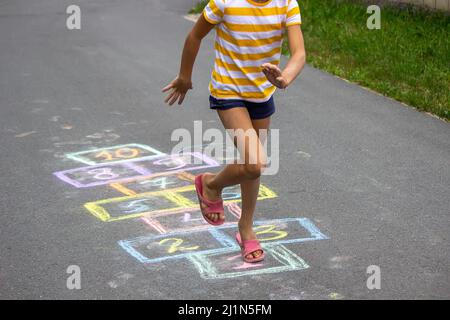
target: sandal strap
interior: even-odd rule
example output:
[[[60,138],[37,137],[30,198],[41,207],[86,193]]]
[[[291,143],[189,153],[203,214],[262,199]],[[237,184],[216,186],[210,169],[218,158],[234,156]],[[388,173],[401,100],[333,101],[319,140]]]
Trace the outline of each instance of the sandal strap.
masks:
[[[255,239],[251,240],[247,240],[243,241],[243,252],[245,256],[246,256],[257,251],[261,251],[262,254],[264,251],[261,246],[259,241]]]
[[[194,181],[197,195],[200,203],[200,208],[203,216],[208,223],[215,225],[219,225],[223,223],[225,219],[216,220],[218,221],[213,221],[207,218],[205,214],[215,213],[222,214],[224,213],[223,200],[221,199],[213,201],[206,199],[203,195],[203,189],[202,182],[203,174],[197,176]]]
[[[202,184],[203,174],[202,174],[198,180],[197,187],[198,191],[198,195],[201,201],[201,202],[205,203],[208,207],[212,207],[223,206],[223,201],[222,199],[214,200],[214,201],[206,199],[203,195],[203,188]]]

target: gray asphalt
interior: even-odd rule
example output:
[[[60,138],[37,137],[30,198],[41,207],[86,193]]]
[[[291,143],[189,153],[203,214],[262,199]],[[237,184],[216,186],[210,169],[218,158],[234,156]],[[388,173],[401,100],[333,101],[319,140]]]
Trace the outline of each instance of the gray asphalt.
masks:
[[[263,183],[278,193],[278,197],[259,203],[257,219],[307,217],[330,239],[285,246],[309,264],[309,269],[214,280],[203,279],[188,260],[143,265],[120,248],[116,241],[147,235],[149,231],[136,219],[105,223],[88,214],[83,203],[118,196],[117,192],[105,187],[77,189],[57,179],[52,172],[83,166],[63,156],[69,152],[129,143],[142,143],[168,153],[173,146],[169,136],[177,128],[193,129],[193,120],[203,120],[206,127],[221,128],[216,114],[208,109],[208,85],[213,56],[212,35],[205,40],[197,61],[193,78],[194,86],[182,107],[165,108],[160,89],[177,74],[183,40],[193,23],[183,18],[192,1],[174,0],[157,1],[145,0],[80,0],[82,30],[67,30],[65,9],[72,1],[46,0],[0,0],[0,298],[21,299],[186,299],[401,299],[450,298],[449,264],[450,202],[450,126],[445,122],[308,66],[297,81],[287,91],[276,93],[277,110],[272,127],[280,129],[280,170],[277,175],[263,177]],[[379,265],[381,272],[381,289],[369,290],[366,285],[368,265]],[[81,290],[67,290],[68,265],[78,265],[81,269]]]

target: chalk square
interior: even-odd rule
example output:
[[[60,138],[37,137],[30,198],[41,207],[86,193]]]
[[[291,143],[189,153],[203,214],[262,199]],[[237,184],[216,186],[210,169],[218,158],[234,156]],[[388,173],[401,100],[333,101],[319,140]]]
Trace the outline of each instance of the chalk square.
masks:
[[[114,183],[110,184],[111,187],[122,193],[126,195],[134,195],[143,193],[160,191],[170,189],[175,189],[183,187],[190,185],[193,185],[195,176],[187,172],[179,172],[175,173],[169,173],[157,174],[149,176],[143,176],[132,179],[118,183]]]
[[[215,160],[203,154],[198,152],[194,152],[190,153],[186,152],[181,154],[173,154],[161,156],[154,158],[138,160],[137,164],[145,171],[149,172],[149,175],[152,175],[166,173],[174,173],[186,171],[191,171],[219,166],[220,164]]]
[[[155,213],[159,213],[171,211],[176,211],[185,208],[192,207],[196,204],[190,202],[186,199],[175,192],[167,190],[163,191],[152,192],[129,196],[118,197],[91,202],[85,203],[84,207],[92,214],[96,217],[105,222],[109,222],[141,217]]]
[[[176,156],[159,155],[148,159],[144,158],[127,160],[127,162],[102,164],[82,167],[78,168],[55,172],[54,175],[63,181],[76,187],[81,188],[91,187],[125,181],[142,176],[148,176],[157,175],[165,172],[168,173],[170,172],[175,173],[185,171],[189,171],[213,167],[220,165],[216,161],[205,156],[199,153],[193,153],[185,156],[190,156],[197,159],[201,159],[202,163],[198,165],[187,165],[182,158],[179,163],[172,167],[168,165],[178,161]],[[125,168],[131,169],[133,172],[125,174],[114,174],[109,178],[105,175],[101,178],[94,178],[98,176],[94,170],[102,169],[117,170]],[[167,159],[171,159],[172,162],[167,162]],[[156,170],[164,170],[159,172]]]
[[[166,154],[147,145],[134,143],[119,145],[108,147],[92,149],[71,153],[66,154],[66,157],[72,160],[83,163],[88,165],[92,165],[108,163],[119,163],[128,161],[131,159],[150,158]],[[114,151],[121,151],[124,157],[130,157],[128,158],[122,159],[115,157],[111,154],[111,158],[116,160],[105,161],[97,160],[102,152],[114,153]]]
[[[132,198],[125,201],[119,202],[109,202],[102,205],[103,209],[108,212],[110,221],[121,220],[124,215],[129,218],[134,215],[139,216],[148,212],[159,212],[161,211],[179,208],[179,205],[176,203],[169,197],[161,193],[151,193],[137,199]]]
[[[165,191],[176,193],[180,197],[184,199],[185,203],[194,204],[190,207],[198,207],[198,199],[194,183],[193,184],[179,188],[171,189]],[[229,187],[225,188],[222,197],[224,204],[235,203],[241,203],[241,196],[240,187],[238,184],[237,186]],[[262,200],[269,199],[277,197],[277,194],[275,192],[264,185],[260,185],[258,196],[257,200]]]
[[[177,259],[185,258],[195,253],[216,253],[226,251],[232,248],[237,248],[236,244],[233,240],[228,238],[222,232],[213,229],[191,232],[181,232],[166,234],[141,237],[125,240],[120,240],[118,243],[125,251],[142,263],[154,263]]]
[[[250,276],[275,273],[298,270],[303,270],[309,268],[309,265],[300,257],[282,245],[278,244],[266,244],[262,246],[265,252],[266,257],[262,262],[251,264],[243,261],[239,250],[231,250],[224,252],[201,253],[190,255],[188,258],[196,268],[202,278],[207,280],[218,279],[227,279],[245,276]]]
[[[328,237],[320,231],[310,219],[302,217],[298,218],[289,218],[266,220],[258,220],[254,221],[253,228],[259,240],[263,244],[267,243],[276,244],[284,244],[297,243],[328,239]],[[221,225],[220,229],[230,237],[234,237],[237,232],[237,227],[233,226],[222,227]]]
[[[164,212],[177,212],[182,209],[198,208],[199,206],[194,184],[179,188],[171,189],[133,195],[122,197],[111,198],[87,203],[84,206],[88,211],[101,220],[107,222],[142,217],[151,217],[154,215]],[[128,213],[124,212],[120,214],[116,213],[114,218],[109,212],[110,208],[109,204],[115,204],[120,207],[123,202],[139,201],[151,196],[156,196],[160,199],[164,200],[164,198],[174,203],[167,203],[167,208],[160,205],[149,206],[148,210],[142,210],[139,212]],[[258,200],[272,198],[277,196],[274,192],[261,184]],[[241,201],[240,196],[239,198],[230,200],[225,200],[223,204],[237,203]]]
[[[179,232],[188,231],[195,232],[193,231],[203,230],[211,228],[210,224],[206,222],[201,213],[200,209],[197,207],[195,208],[188,208],[173,212],[165,212],[151,215],[150,217],[145,217],[141,218],[144,223],[148,225],[161,234]],[[236,225],[239,220],[241,212],[241,208],[235,203],[231,203],[227,204],[224,204],[225,214],[225,223],[222,225]]]
[[[64,182],[78,188],[84,188],[102,185],[135,177],[148,174],[139,167],[127,162],[128,163],[121,163],[103,164],[72,169],[60,171],[53,173],[55,176]]]

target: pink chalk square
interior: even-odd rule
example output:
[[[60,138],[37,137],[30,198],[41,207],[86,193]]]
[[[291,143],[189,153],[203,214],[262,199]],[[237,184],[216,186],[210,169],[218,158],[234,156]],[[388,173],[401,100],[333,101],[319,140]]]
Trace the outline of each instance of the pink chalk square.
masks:
[[[193,254],[227,251],[230,248],[236,247],[235,242],[212,229],[206,229],[195,232],[185,232],[155,235],[140,237],[126,240],[122,240],[118,242],[121,247],[131,255],[143,263],[155,263],[169,260],[185,258]]]
[[[146,217],[141,218],[143,222],[162,234],[169,233],[187,231],[191,230],[192,231],[202,230],[211,228],[212,226],[205,221],[199,208],[189,208],[185,209],[181,209],[175,212],[167,212],[152,214]],[[241,211],[240,207],[234,203],[229,203],[224,206],[225,210],[225,221],[224,225],[236,225],[239,220]]]

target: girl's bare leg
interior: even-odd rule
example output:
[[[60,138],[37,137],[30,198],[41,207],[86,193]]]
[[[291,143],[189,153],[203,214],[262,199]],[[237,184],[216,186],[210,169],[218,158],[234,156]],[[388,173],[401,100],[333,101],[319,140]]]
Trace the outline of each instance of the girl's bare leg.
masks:
[[[219,198],[223,188],[241,183],[246,180],[253,180],[259,178],[262,169],[265,162],[265,156],[263,153],[263,149],[246,108],[237,107],[226,110],[218,110],[219,116],[225,128],[235,130],[241,129],[241,130],[252,133],[255,139],[245,139],[245,143],[238,143],[236,138],[234,142],[240,154],[244,159],[243,163],[227,164],[218,174],[205,173],[203,180],[203,184],[204,196],[210,200],[215,200]],[[207,217],[214,221],[218,219],[218,214],[212,213]]]
[[[253,218],[256,206],[257,199],[259,191],[260,182],[260,178],[252,180],[245,180],[240,183],[241,187],[241,191],[242,207],[241,217],[239,221],[239,229],[242,239],[247,240],[252,239],[256,239],[256,235],[253,231]],[[259,130],[263,129],[268,130],[270,123],[270,118],[271,117],[259,120],[252,120],[252,124],[258,135],[262,143],[265,143],[259,135]],[[254,258],[258,257],[262,252],[259,251],[253,253]],[[249,254],[248,258],[251,258]]]
[[[258,138],[259,129],[267,129],[270,122],[270,118],[259,120],[251,120],[247,110],[244,108],[234,108],[226,110],[218,110],[219,116],[223,124],[226,129],[242,129],[254,133],[255,140],[246,139],[244,144],[239,144],[235,138],[235,144],[241,154],[245,160],[245,164],[230,164],[217,174],[205,174],[203,181],[204,193],[205,197],[211,200],[218,199],[223,188],[233,185],[240,184],[242,197],[242,215],[239,224],[239,229],[243,240],[255,239],[256,237],[252,229],[253,219],[253,215],[259,190],[259,178],[262,169],[265,163],[265,156],[261,142]],[[207,216],[214,221],[219,219],[219,214],[212,213]],[[262,253],[258,251],[252,254],[257,257]]]

